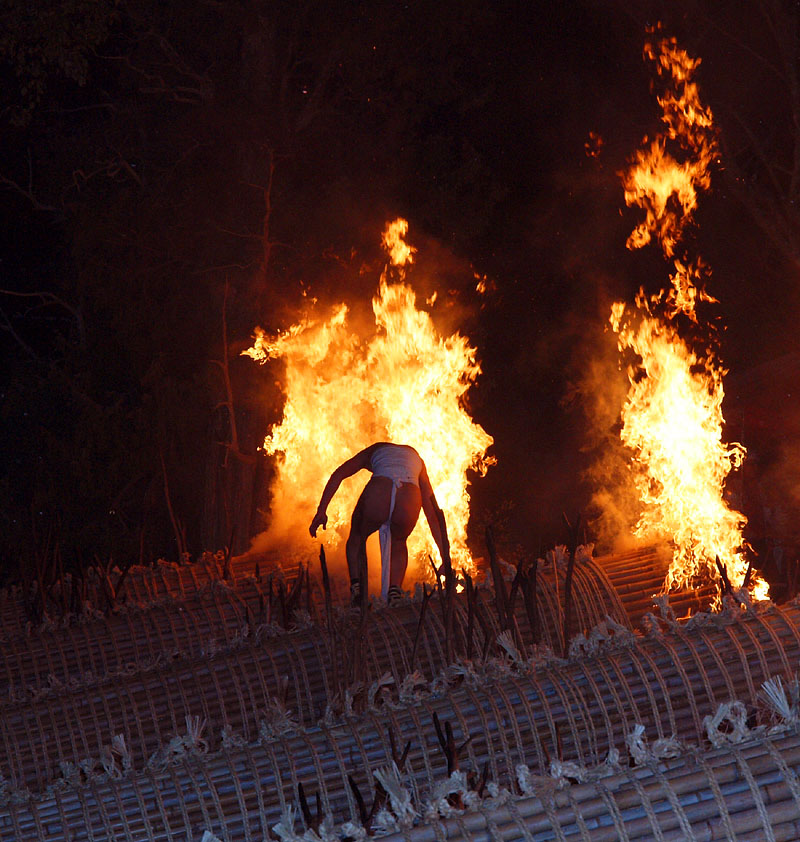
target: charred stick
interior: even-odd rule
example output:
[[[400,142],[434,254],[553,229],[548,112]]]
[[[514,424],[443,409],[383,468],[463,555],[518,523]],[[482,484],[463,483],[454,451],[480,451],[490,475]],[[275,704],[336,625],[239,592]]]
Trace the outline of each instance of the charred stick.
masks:
[[[95,555],[95,567],[102,591],[106,604],[106,613],[110,612],[114,604],[114,596],[104,566],[100,560],[99,556]]]
[[[471,783],[471,788],[477,793],[479,797],[483,797],[484,790],[488,781],[488,768],[489,764],[488,760],[484,764],[480,777],[477,782],[477,785],[474,781],[474,773],[470,773],[473,779]]]
[[[455,602],[455,591],[456,589],[455,578],[449,563],[446,569],[445,592],[445,644],[446,660],[448,664],[453,663],[454,659],[454,624]]]
[[[66,616],[68,612],[68,605],[66,599],[66,583],[64,575],[62,554],[60,550],[60,544],[57,542],[55,553],[58,565],[58,579],[60,583],[60,593],[62,609],[62,616]]]
[[[306,799],[302,782],[298,782],[298,796],[303,817],[307,828],[317,832],[321,823],[321,800],[319,790],[316,794],[316,816],[312,816],[309,806]]]
[[[438,715],[434,710],[433,717],[433,721],[438,741],[445,755],[447,762],[447,774],[450,775],[459,768],[458,749],[456,745],[451,723],[446,719],[443,730]]]
[[[482,655],[483,662],[487,658],[489,648],[494,638],[481,609],[478,592],[476,588],[475,593],[475,614],[484,636],[484,643]]]
[[[267,624],[271,624],[272,620],[273,610],[273,600],[274,596],[273,585],[273,575],[272,572],[269,576],[268,581],[269,588],[268,592],[267,615],[266,620]]]
[[[429,553],[428,558],[434,573],[435,581],[435,588],[438,596],[440,608],[442,616],[442,621],[443,625],[446,625],[446,611],[441,580],[442,576],[442,570],[441,566],[437,568],[432,556]]]
[[[251,635],[254,633],[257,626],[256,620],[249,603],[244,601],[244,605],[246,613],[246,621],[248,629]]]
[[[515,602],[518,591],[522,582],[523,574],[523,560],[518,561],[516,573],[513,581],[511,587],[509,599],[509,616],[513,617],[515,614]]]
[[[287,629],[288,625],[288,617],[285,582],[281,579],[278,583],[278,601],[281,612],[282,626]]]
[[[371,824],[374,817],[377,812],[383,805],[386,799],[386,792],[378,781],[373,796],[373,801],[371,809],[367,810],[365,802],[358,786],[352,776],[349,773],[347,777],[356,802],[360,821],[367,835],[371,836]]]
[[[447,719],[444,723],[444,733],[437,714],[435,711],[433,715],[433,720],[439,742],[445,755],[447,763],[447,774],[450,776],[459,769],[459,756],[460,750],[469,743],[471,737],[466,740],[459,749],[456,744],[451,723]],[[463,800],[460,793],[453,793],[447,799],[451,806],[459,809],[463,808]]]
[[[332,674],[333,686],[340,690],[338,670],[338,661],[337,648],[334,644],[334,631],[332,607],[332,599],[329,575],[324,547],[321,543],[319,557],[323,587],[325,606],[325,611],[329,642],[331,649]]]
[[[511,588],[508,609],[508,613],[509,625],[513,627],[512,629],[517,647],[523,655],[525,650],[524,641],[516,618],[515,605],[516,597],[524,575],[523,573],[524,561],[520,560],[517,565],[517,570]]]
[[[742,586],[745,590],[749,585],[753,568],[752,557],[748,563],[745,575]]]
[[[402,755],[398,755],[394,730],[391,726],[388,728],[392,757],[394,762],[398,769],[402,769],[408,756],[411,744],[410,739],[405,746]]]
[[[228,544],[225,548],[223,566],[223,580],[228,581],[231,575],[231,560],[234,540],[236,532],[236,525],[235,522],[231,530],[230,538]]]
[[[374,816],[381,810],[388,800],[388,794],[379,781],[376,782],[373,799],[373,803],[369,814],[367,823],[364,826],[368,834],[371,835],[371,827]]]
[[[466,654],[467,660],[472,660],[475,612],[475,592],[471,576],[465,572],[464,574],[466,586],[468,614],[467,621],[467,637]]]
[[[116,599],[118,600],[122,593],[123,587],[126,580],[128,574],[130,570],[133,565],[132,559],[124,568],[121,573],[120,577],[117,583],[115,590]]]
[[[420,614],[415,635],[409,667],[409,672],[413,673],[416,656],[422,628],[424,622],[427,605],[433,593],[433,588],[429,594],[425,584],[423,584],[423,595],[421,603]]]
[[[359,788],[351,774],[347,774],[347,779],[356,802],[360,822],[366,830],[369,819],[369,814],[367,811],[365,802]]]
[[[490,563],[493,580],[498,616],[502,630],[507,630],[509,626],[507,597],[505,587],[505,583],[501,574],[497,557],[492,527],[490,525],[486,527],[485,538],[490,559]]]
[[[537,645],[539,636],[538,623],[538,607],[537,576],[539,560],[538,556],[534,561],[524,583],[523,593],[526,611],[531,629],[533,643]]]
[[[332,634],[333,629],[332,606],[332,600],[329,575],[324,547],[321,543],[319,557],[323,587],[325,604],[326,619],[329,634]]]
[[[719,556],[715,556],[716,565],[720,575],[721,581],[720,586],[722,595],[730,595],[732,592],[730,582],[727,573],[726,566],[721,563]]]
[[[563,631],[563,652],[565,658],[569,647],[569,637],[572,602],[572,584],[580,524],[581,517],[578,515],[574,529],[573,530],[565,513],[564,520],[571,533],[570,540],[570,553],[566,575],[565,586],[564,622]]]
[[[444,733],[443,733],[438,715],[435,710],[433,713],[433,722],[435,729],[437,738],[439,743],[442,750],[446,752],[447,745]]]
[[[304,565],[300,564],[298,576],[288,594],[286,601],[286,621],[283,626],[288,627],[288,622],[299,601],[302,592],[305,570]]]

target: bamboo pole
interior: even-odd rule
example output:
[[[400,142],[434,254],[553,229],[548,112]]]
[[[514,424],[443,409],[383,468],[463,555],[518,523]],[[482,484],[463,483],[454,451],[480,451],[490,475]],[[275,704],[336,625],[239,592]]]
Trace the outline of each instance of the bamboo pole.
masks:
[[[501,671],[496,679],[469,679],[453,686],[443,701],[426,697],[415,707],[391,713],[392,728],[405,739],[420,745],[431,728],[434,713],[449,720],[456,711],[464,739],[473,735],[468,751],[477,768],[488,761],[495,772],[509,763],[524,762],[542,766],[547,754],[588,764],[597,762],[610,747],[621,742],[630,724],[640,721],[660,737],[687,733],[702,734],[702,718],[732,696],[754,701],[759,683],[774,674],[787,674],[800,657],[800,609],[794,606],[761,614],[745,615],[729,626],[674,630],[642,639],[637,645],[610,649],[595,657],[514,674]],[[122,680],[89,693],[80,688],[32,705],[8,706],[1,711],[0,742],[6,749],[8,768],[2,770],[15,786],[47,787],[59,762],[96,758],[118,732],[124,734],[136,768],[180,729],[186,716],[197,715],[207,718],[209,734],[218,735],[224,725],[248,740],[257,739],[260,720],[273,718],[280,710],[266,704],[269,693],[276,694],[263,671],[271,653],[255,644],[235,658],[187,665],[172,665],[152,674],[146,687]],[[313,754],[327,758],[339,792],[345,785],[338,753],[353,751],[352,733],[345,741],[321,742]],[[312,670],[293,672],[286,687],[297,699],[307,694],[317,676]],[[441,639],[442,629],[436,612],[429,612],[431,637]],[[383,747],[365,763],[388,763]],[[286,756],[300,764],[305,751],[300,745]],[[302,665],[302,655],[296,652],[283,663]],[[315,722],[324,711],[318,711],[304,723]],[[426,754],[426,766],[436,762]],[[396,683],[389,696],[396,699]],[[276,687],[281,679],[272,673]]]
[[[254,574],[243,575],[241,568],[231,565],[230,582],[222,582],[223,564],[211,561],[189,566],[161,564],[155,568],[134,568],[126,582],[127,602],[114,613],[87,618],[78,623],[17,634],[9,616],[15,613],[8,603],[10,590],[0,593],[3,616],[10,621],[3,631],[10,632],[0,653],[0,696],[7,696],[12,689],[29,688],[38,689],[82,679],[86,675],[100,676],[153,662],[177,651],[184,653],[206,651],[214,645],[225,646],[241,636],[243,627],[252,626],[256,617],[260,623],[274,621],[273,612],[266,610],[271,579],[263,577],[256,564]],[[608,613],[618,622],[627,623],[622,605],[599,565],[586,561],[576,567],[576,588],[581,591],[575,607],[583,630],[592,627]],[[560,650],[565,645],[561,629],[563,608],[558,603],[559,578],[563,579],[566,571],[543,564],[541,578],[544,643]],[[324,589],[314,588],[315,614],[322,615],[325,609]],[[296,570],[286,573],[290,589],[297,580]],[[21,608],[16,617],[16,631],[21,629]],[[546,591],[556,589],[556,597]]]
[[[480,842],[499,839],[562,838],[609,842],[659,839],[705,840],[745,838],[749,840],[792,839],[800,826],[800,803],[796,783],[800,762],[800,745],[796,734],[787,734],[776,739],[704,752],[692,752],[689,756],[636,769],[626,769],[596,782],[570,786],[554,791],[541,787],[540,793],[513,800],[509,806],[489,807],[457,818],[423,823],[401,835],[408,842],[433,842],[442,838]],[[786,772],[794,779],[794,789],[785,780]],[[400,833],[386,837],[390,841],[400,838]]]
[[[494,807],[490,803],[455,819],[422,822],[402,833],[407,842],[431,842],[442,837],[482,842],[492,839],[571,838],[603,842],[654,839],[723,839],[732,837],[752,839],[789,838],[788,829],[800,825],[797,778],[800,767],[800,736],[789,732],[774,738],[721,749],[689,750],[681,757],[636,768],[622,768],[599,780],[557,788],[555,782],[535,784],[533,793]],[[325,770],[318,766],[310,770],[291,769],[292,787],[285,793],[283,805],[276,804],[263,771],[281,760],[269,747],[261,745],[179,763],[167,772],[118,780],[98,780],[82,788],[57,790],[45,797],[7,805],[0,813],[0,839],[37,839],[45,842],[90,839],[196,839],[207,829],[224,840],[266,837],[286,805],[297,800],[298,785],[317,796],[323,811],[338,824],[348,819],[353,811],[344,800],[333,801],[318,788],[314,777]],[[417,807],[423,804],[430,791],[414,788]],[[413,773],[414,762],[410,758],[405,767]]]

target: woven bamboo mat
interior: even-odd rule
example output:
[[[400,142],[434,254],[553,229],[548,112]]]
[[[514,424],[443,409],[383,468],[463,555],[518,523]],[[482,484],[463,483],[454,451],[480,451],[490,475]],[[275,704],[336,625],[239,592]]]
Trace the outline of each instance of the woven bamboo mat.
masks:
[[[275,572],[255,575],[232,566],[229,578],[223,581],[221,567],[206,562],[201,565],[182,566],[161,564],[153,568],[136,568],[125,580],[125,601],[112,612],[91,612],[76,622],[47,623],[35,629],[25,625],[21,602],[10,604],[8,588],[1,595],[9,625],[4,631],[0,662],[0,697],[14,696],[23,691],[85,681],[86,676],[99,677],[148,665],[177,653],[186,656],[225,646],[261,624],[290,626],[293,620],[282,615]],[[619,622],[627,622],[622,604],[600,565],[586,558],[576,568],[572,624],[574,631],[593,626],[607,614]],[[543,617],[542,632],[544,641],[560,651],[563,647],[563,601],[565,565],[543,564],[539,576]],[[320,618],[324,613],[322,589],[312,575],[311,584],[301,591],[297,607]],[[297,578],[298,570],[278,571],[284,592],[290,591]],[[333,580],[333,602],[343,601]]]
[[[344,705],[345,691],[357,680],[366,686],[387,674],[397,687],[412,670],[411,657],[418,628],[419,642],[414,666],[431,679],[446,665],[445,632],[442,616],[435,604],[429,607],[423,624],[418,623],[422,605],[409,602],[398,608],[371,613],[365,630],[348,618],[337,625],[334,635],[319,626],[271,637],[273,629],[259,630],[230,644],[195,653],[168,652],[150,662],[30,693],[0,703],[0,741],[12,759],[3,771],[15,785],[41,789],[53,781],[61,763],[76,763],[88,757],[97,757],[115,734],[122,733],[138,760],[148,756],[181,727],[187,715],[200,716],[217,730],[229,723],[251,740],[258,731],[259,718],[277,705],[291,711],[301,725],[313,725],[323,716],[329,704]],[[543,576],[539,582],[540,640],[547,644],[558,643],[563,630],[558,592]],[[597,595],[591,567],[575,570],[575,603],[583,617],[598,623],[614,608]],[[478,602],[488,635],[484,642],[493,643],[501,631],[489,591],[478,591]],[[469,618],[463,597],[457,605],[454,628],[456,652],[466,652]],[[533,634],[520,603],[516,613],[521,645],[531,646]],[[474,648],[476,656],[486,649],[479,631]],[[351,653],[358,643],[358,659]]]
[[[734,697],[755,701],[760,683],[771,675],[791,673],[800,653],[800,607],[721,615],[708,623],[655,629],[648,637],[632,644],[622,631],[620,640],[586,641],[585,649],[596,654],[532,670],[523,663],[491,661],[481,673],[453,670],[447,683],[422,688],[406,687],[402,702],[396,688],[374,689],[371,706],[361,715],[297,729],[276,709],[263,719],[255,740],[249,740],[232,722],[234,711],[229,709],[227,720],[209,722],[200,740],[211,753],[198,764],[182,759],[162,773],[142,771],[143,757],[132,747],[133,772],[121,781],[97,779],[91,766],[88,785],[67,788],[44,800],[74,824],[88,821],[80,816],[95,791],[119,813],[136,813],[146,835],[163,820],[164,809],[154,797],[145,810],[139,790],[149,787],[176,793],[167,814],[176,835],[152,838],[181,838],[181,827],[198,827],[205,818],[202,805],[227,793],[223,815],[241,812],[240,791],[253,784],[252,802],[245,812],[253,833],[264,833],[297,796],[299,782],[310,792],[319,792],[324,809],[339,817],[351,815],[355,808],[347,777],[351,774],[363,792],[370,793],[372,774],[392,760],[392,733],[398,746],[411,742],[406,768],[416,793],[431,789],[446,776],[447,763],[437,739],[434,717],[451,724],[457,744],[471,738],[463,749],[463,766],[480,771],[486,763],[490,779],[508,786],[519,763],[541,772],[556,758],[591,766],[600,763],[611,747],[622,745],[632,725],[641,724],[654,739],[693,735],[698,742],[703,738],[703,718]],[[134,711],[122,728],[111,725],[107,735],[123,732],[130,748],[127,726],[143,727],[144,711]],[[38,810],[36,798],[29,806],[9,807],[9,819]],[[227,749],[219,750],[219,721],[228,723]],[[25,747],[9,745],[10,733],[5,739],[11,757]],[[187,731],[178,723],[175,732]]]
[[[490,760],[488,777],[522,796],[498,806],[482,803],[476,811],[446,821],[444,831],[439,821],[424,820],[402,832],[405,838],[416,840],[457,838],[606,839],[788,839],[798,820],[798,769],[800,765],[800,740],[794,732],[784,736],[712,750],[688,747],[676,758],[660,762],[653,758],[638,769],[628,768],[625,760],[607,775],[568,786],[572,771],[565,763],[553,782],[539,775],[524,783],[518,764],[499,777]],[[319,790],[321,810],[339,824],[358,811],[346,788],[338,795],[319,785],[328,771],[325,757],[316,749],[316,735],[321,732],[330,743],[340,739],[349,727],[358,747],[340,747],[336,761],[355,770],[369,753],[382,753],[385,762],[391,755],[391,745],[385,735],[386,719],[369,713],[357,723],[309,730],[288,742],[266,737],[257,744],[229,748],[210,756],[178,757],[165,771],[129,775],[118,781],[93,775],[84,786],[59,789],[45,797],[7,806],[0,814],[0,839],[83,840],[199,840],[207,829],[224,841],[262,840],[296,801],[300,782],[311,800]],[[428,764],[411,751],[400,775],[418,814],[447,780],[442,763]],[[272,771],[281,769],[287,778],[285,789],[276,792]],[[518,758],[506,752],[508,746],[495,747],[506,769]],[[722,822],[720,835],[710,832]],[[368,793],[365,777],[358,784]],[[305,754],[296,750],[304,743],[307,747]],[[729,835],[731,828],[744,836]]]

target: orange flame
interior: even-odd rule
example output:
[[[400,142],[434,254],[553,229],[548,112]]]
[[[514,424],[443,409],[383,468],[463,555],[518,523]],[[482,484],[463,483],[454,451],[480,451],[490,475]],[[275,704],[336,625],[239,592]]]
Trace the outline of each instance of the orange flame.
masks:
[[[413,262],[413,256],[417,249],[403,241],[408,231],[408,223],[405,219],[399,218],[388,224],[382,235],[382,243],[390,258],[392,265],[401,267]]]
[[[374,441],[386,440],[413,445],[425,461],[434,490],[447,519],[453,565],[472,571],[474,566],[466,544],[469,503],[467,470],[473,470],[482,475],[495,460],[485,454],[493,439],[467,414],[463,399],[481,371],[474,349],[462,335],[440,336],[428,312],[417,309],[415,291],[405,282],[389,283],[386,269],[381,276],[377,294],[372,301],[374,329],[359,332],[350,324],[348,307],[342,302],[324,320],[305,319],[274,338],[256,328],[254,346],[244,353],[257,360],[280,359],[285,363],[284,389],[286,395],[283,420],[269,431],[264,443],[266,453],[279,456],[272,494],[280,512],[300,512],[299,523],[286,527],[286,537],[297,542],[305,531],[327,477],[341,462]],[[330,506],[326,542],[335,548],[347,536],[350,515],[368,476],[345,481]],[[410,566],[406,581],[429,578],[427,555],[438,555],[426,526],[419,524],[409,539]],[[399,218],[387,226],[382,240],[393,266],[411,264],[415,249],[404,242],[408,222]]]
[[[718,148],[712,112],[700,102],[698,86],[692,77],[702,61],[679,49],[674,38],[664,38],[656,45],[648,41],[644,50],[644,56],[655,64],[658,75],[667,82],[666,93],[657,98],[663,112],[662,120],[666,125],[666,131],[652,140],[648,147],[636,151],[631,167],[623,174],[623,184],[627,206],[638,205],[646,211],[646,217],[633,231],[627,242],[628,248],[641,248],[656,235],[666,256],[671,257],[687,223],[691,220],[697,205],[697,193],[710,187],[710,165],[718,153]],[[678,143],[683,161],[668,151],[667,144],[670,140]]]
[[[667,91],[660,99],[666,131],[636,153],[629,170],[623,176],[626,203],[644,208],[645,218],[628,238],[628,248],[639,248],[656,238],[666,258],[673,258],[672,288],[648,299],[641,290],[636,300],[639,317],[636,325],[621,301],[613,305],[610,322],[617,335],[620,352],[632,351],[637,359],[628,369],[630,388],[622,413],[621,439],[633,452],[632,463],[634,479],[643,508],[634,533],[645,538],[668,538],[675,547],[664,590],[695,585],[701,580],[718,578],[716,558],[726,567],[732,586],[741,587],[747,570],[742,531],[747,522],[744,515],[728,507],[723,495],[728,472],[741,465],[746,450],[739,444],[723,444],[723,368],[709,349],[702,359],[691,350],[678,333],[675,321],[679,313],[697,323],[697,300],[715,301],[697,286],[710,270],[700,259],[690,263],[675,257],[675,250],[696,207],[698,191],[710,187],[710,166],[718,152],[711,111],[701,103],[693,76],[700,62],[678,48],[675,39],[663,39],[645,46],[645,57],[654,62],[659,76],[666,81]],[[752,589],[757,598],[767,597],[767,584],[757,577],[751,577]],[[667,149],[668,142],[679,147],[682,162]]]

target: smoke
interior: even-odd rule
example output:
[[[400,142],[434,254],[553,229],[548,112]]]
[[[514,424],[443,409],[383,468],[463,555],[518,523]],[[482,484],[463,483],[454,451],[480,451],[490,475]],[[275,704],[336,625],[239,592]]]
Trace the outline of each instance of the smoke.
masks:
[[[627,395],[629,383],[621,362],[615,336],[607,327],[612,300],[601,293],[595,317],[587,321],[574,350],[569,388],[564,403],[582,416],[584,424],[584,481],[591,491],[587,515],[587,528],[601,551],[622,551],[642,543],[631,534],[642,510],[630,468],[630,453],[620,440],[620,414]],[[598,288],[602,289],[602,281],[598,281]]]
[[[800,434],[800,412],[795,401],[797,385],[800,380],[800,355],[790,354],[753,367],[732,377],[730,385],[731,417],[736,419],[736,433],[741,436],[748,449],[748,457],[744,464],[739,482],[743,508],[749,519],[747,534],[757,553],[759,566],[766,566],[769,574],[780,580],[785,577],[785,565],[800,558]]]

